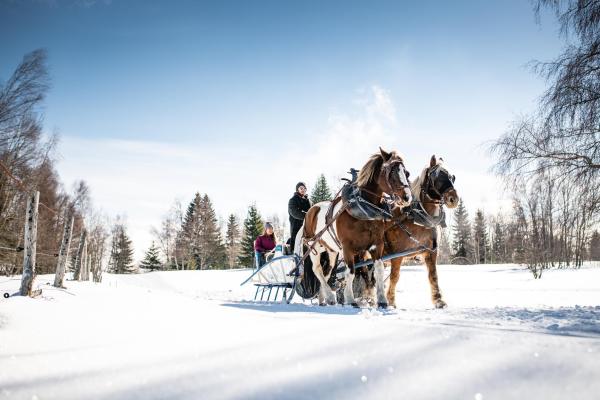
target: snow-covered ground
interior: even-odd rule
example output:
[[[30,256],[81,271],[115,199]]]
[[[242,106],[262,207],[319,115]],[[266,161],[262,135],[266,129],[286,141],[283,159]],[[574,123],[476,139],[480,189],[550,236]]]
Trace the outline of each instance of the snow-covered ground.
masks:
[[[435,311],[430,303],[427,276],[424,267],[404,267],[398,287],[397,310],[383,312],[342,307],[325,307],[299,302],[289,305],[252,303],[253,286],[239,287],[249,271],[189,271],[159,272],[127,276],[105,275],[103,284],[67,281],[68,290],[57,290],[46,284],[52,276],[39,276],[35,284],[43,289],[43,295],[35,299],[16,297],[0,300],[0,399],[223,399],[228,398],[277,399],[351,398],[359,399],[600,399],[600,267],[547,271],[541,280],[534,281],[530,273],[515,265],[439,266],[440,287],[449,308]],[[1,278],[0,293],[17,291],[19,278]]]

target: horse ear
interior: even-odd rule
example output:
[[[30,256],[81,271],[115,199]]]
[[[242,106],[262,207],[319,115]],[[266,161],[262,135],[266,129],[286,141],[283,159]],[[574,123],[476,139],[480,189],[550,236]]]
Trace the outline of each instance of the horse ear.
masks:
[[[437,159],[435,155],[432,155],[430,162],[430,167],[433,167],[437,165]]]
[[[384,160],[385,161],[389,160],[391,156],[391,154],[387,152],[380,147],[379,146],[380,153]]]

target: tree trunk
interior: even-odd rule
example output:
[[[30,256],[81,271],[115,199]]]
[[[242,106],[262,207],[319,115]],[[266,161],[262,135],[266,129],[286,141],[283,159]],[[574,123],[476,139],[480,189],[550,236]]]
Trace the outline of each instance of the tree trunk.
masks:
[[[87,236],[87,232],[84,228],[83,230],[80,237],[80,239],[74,269],[74,280],[80,280],[81,270],[82,259],[82,255]]]
[[[89,281],[89,266],[88,251],[88,247],[86,238],[84,238],[83,250],[81,256],[80,268],[81,270],[81,280],[84,281]]]
[[[25,296],[30,296],[32,291],[33,282],[35,274],[37,235],[38,209],[39,205],[39,192],[37,191],[31,194],[29,194],[27,206],[25,228],[24,252],[23,271],[20,291],[20,295]]]
[[[68,222],[66,222],[64,229],[57,265],[54,284],[55,287],[64,288],[64,277],[66,268],[66,264],[69,256],[69,249],[72,236],[72,230],[74,222],[74,217],[72,216]]]

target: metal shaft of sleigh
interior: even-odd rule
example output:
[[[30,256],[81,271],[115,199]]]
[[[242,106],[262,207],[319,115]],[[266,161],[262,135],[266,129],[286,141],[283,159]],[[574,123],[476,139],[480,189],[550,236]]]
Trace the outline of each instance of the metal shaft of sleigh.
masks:
[[[274,263],[286,260],[294,261],[295,267],[292,271],[294,278],[292,282],[277,282],[255,283],[256,288],[254,301],[265,301],[266,294],[266,302],[271,301],[271,297],[275,288],[275,294],[272,301],[278,301],[279,294],[281,291],[281,302],[290,303],[297,289],[297,285],[299,278],[300,264],[305,260],[296,255],[278,257],[264,264],[251,274],[245,281],[241,283],[241,286],[247,283],[266,269],[271,267]],[[390,261],[396,258],[411,256],[422,252],[429,249],[425,246],[419,246],[400,252],[391,254],[384,256],[381,260],[385,262]],[[374,263],[374,260],[370,259],[355,264],[354,268],[368,267]],[[347,268],[346,264],[339,266],[339,262],[334,275],[344,272]],[[313,250],[309,247],[309,251]]]

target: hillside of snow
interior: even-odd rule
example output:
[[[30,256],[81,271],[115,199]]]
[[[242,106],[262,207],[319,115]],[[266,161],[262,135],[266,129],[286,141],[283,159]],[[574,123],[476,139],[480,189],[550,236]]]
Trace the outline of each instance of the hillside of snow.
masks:
[[[35,299],[19,297],[0,298],[0,399],[335,399],[599,399],[600,390],[600,267],[546,271],[542,280],[534,280],[529,272],[516,265],[489,265],[481,266],[439,266],[439,284],[449,308],[437,311],[432,307],[425,267],[403,267],[397,290],[398,309],[385,311],[344,307],[322,307],[298,299],[292,305],[253,302],[253,285],[239,286],[249,274],[249,270],[156,272],[124,276],[105,274],[103,284],[66,281],[67,290],[58,290],[47,284],[54,276],[38,276],[34,285],[43,289],[42,295]],[[21,277],[0,278],[0,293],[17,291]]]

